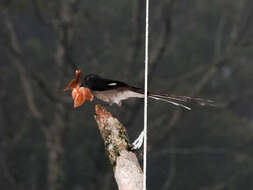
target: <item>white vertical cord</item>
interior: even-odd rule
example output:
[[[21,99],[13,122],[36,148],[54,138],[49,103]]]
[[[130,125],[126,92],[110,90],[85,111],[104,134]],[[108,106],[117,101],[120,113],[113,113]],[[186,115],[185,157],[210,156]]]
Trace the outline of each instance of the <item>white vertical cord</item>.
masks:
[[[146,186],[147,168],[147,104],[148,86],[148,49],[149,31],[149,0],[146,0],[146,18],[145,37],[145,79],[144,96],[145,94],[144,101],[144,135],[143,156],[143,190],[146,190]]]

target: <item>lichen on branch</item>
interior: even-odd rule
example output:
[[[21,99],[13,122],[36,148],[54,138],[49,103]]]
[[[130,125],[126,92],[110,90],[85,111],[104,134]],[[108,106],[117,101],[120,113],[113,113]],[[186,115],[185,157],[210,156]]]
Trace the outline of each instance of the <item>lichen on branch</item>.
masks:
[[[95,110],[96,112],[95,119],[98,124],[99,128],[99,130],[104,141],[105,146],[107,154],[108,154],[111,164],[115,165],[116,160],[122,150],[129,150],[129,146],[130,146],[128,139],[127,133],[125,127],[104,108],[100,105],[96,105]]]
[[[119,190],[143,190],[143,173],[135,153],[130,150],[130,145],[125,127],[119,122],[117,118],[113,117],[106,109],[99,105],[96,105],[95,110],[96,114],[94,116],[99,128],[100,133],[104,141],[105,148],[110,161],[113,167],[115,179],[118,185]]]

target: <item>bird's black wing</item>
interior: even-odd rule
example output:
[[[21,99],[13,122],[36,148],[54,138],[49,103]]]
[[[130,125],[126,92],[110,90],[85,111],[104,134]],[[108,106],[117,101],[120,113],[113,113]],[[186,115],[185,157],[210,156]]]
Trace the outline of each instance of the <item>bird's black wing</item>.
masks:
[[[126,88],[130,87],[125,83],[120,81],[112,80],[100,77],[100,76],[93,74],[89,74],[91,75],[87,75],[84,80],[84,85],[88,87],[90,89],[94,91],[100,91],[111,90],[125,87]]]
[[[130,87],[125,83],[120,81],[105,79],[102,79],[104,80],[97,83],[97,90],[110,90],[126,87],[126,88]]]

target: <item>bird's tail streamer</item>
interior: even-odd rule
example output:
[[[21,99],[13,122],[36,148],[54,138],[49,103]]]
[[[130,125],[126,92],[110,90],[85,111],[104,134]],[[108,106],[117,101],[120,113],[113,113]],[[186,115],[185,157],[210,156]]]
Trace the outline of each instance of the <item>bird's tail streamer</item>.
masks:
[[[172,104],[176,106],[178,106],[184,108],[188,110],[191,110],[191,108],[181,103],[190,103],[197,104],[201,106],[211,106],[216,107],[214,101],[208,99],[196,98],[185,96],[181,96],[168,94],[160,93],[149,92],[148,96],[151,98],[158,100],[167,102]]]
[[[177,95],[169,94],[158,92],[148,92],[148,97],[157,100],[167,102],[176,106],[181,107],[188,110],[191,110],[191,108],[183,104],[196,104],[202,106],[208,106],[217,107],[217,106],[213,100],[206,99],[200,98],[195,98],[187,96],[181,96]],[[131,90],[133,91],[144,95],[144,93],[143,89],[137,88],[133,88],[132,86]]]

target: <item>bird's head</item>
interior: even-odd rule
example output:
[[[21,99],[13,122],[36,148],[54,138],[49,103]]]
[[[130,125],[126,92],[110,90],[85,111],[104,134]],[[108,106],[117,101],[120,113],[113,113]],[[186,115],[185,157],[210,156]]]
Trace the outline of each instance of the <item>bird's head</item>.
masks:
[[[97,83],[97,79],[101,78],[97,75],[95,74],[89,74],[85,76],[83,81],[82,85],[91,89],[92,89],[95,84]]]

